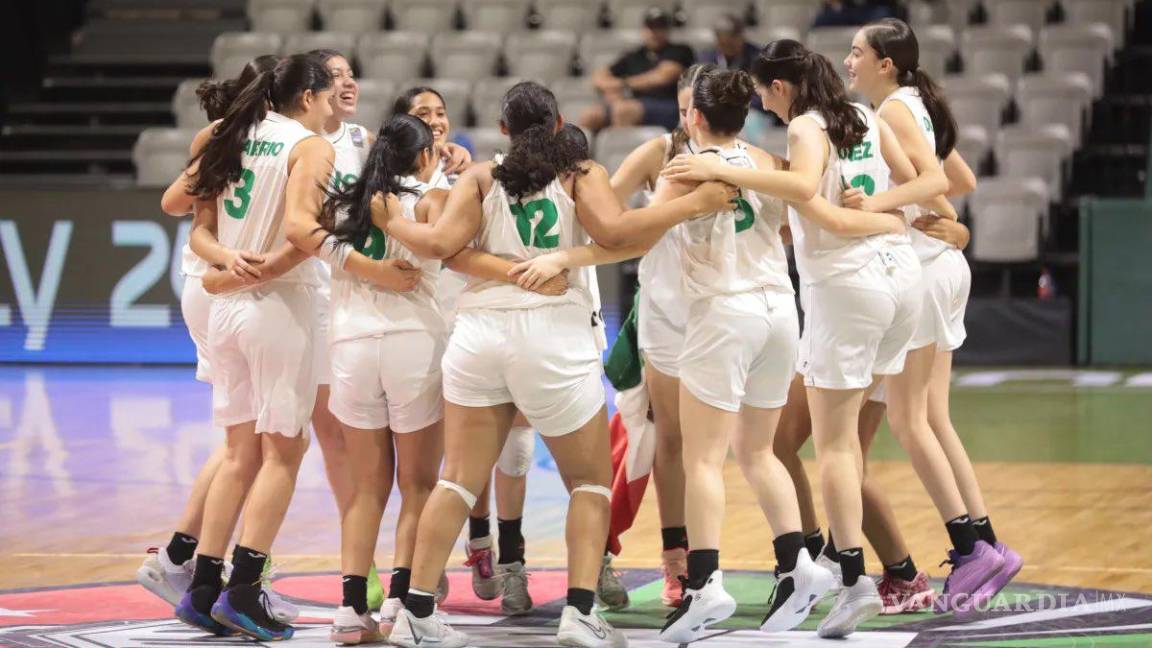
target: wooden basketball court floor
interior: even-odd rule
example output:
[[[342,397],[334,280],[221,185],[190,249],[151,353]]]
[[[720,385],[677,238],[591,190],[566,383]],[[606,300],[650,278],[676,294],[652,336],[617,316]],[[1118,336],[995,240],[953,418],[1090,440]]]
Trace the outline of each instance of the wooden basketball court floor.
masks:
[[[223,435],[209,424],[209,387],[195,382],[189,367],[30,367],[0,366],[0,592],[131,581],[148,545],[164,544],[199,466]],[[1027,562],[1017,580],[1038,585],[1152,594],[1152,373],[1018,370],[964,370],[956,379],[953,401],[955,421],[975,462],[998,534],[1021,553]],[[312,446],[273,557],[282,575],[338,571],[339,529],[335,508],[323,475],[318,447]],[[947,536],[929,500],[895,441],[883,429],[870,464],[890,495],[916,562],[933,577],[943,577]],[[524,524],[530,570],[564,567],[563,524],[567,497],[549,458],[540,443],[530,478]],[[726,569],[771,571],[771,532],[733,463],[727,471],[728,509],[721,552]],[[626,572],[659,568],[660,537],[654,497],[649,496],[633,529],[624,536],[624,550],[616,564]],[[377,559],[383,570],[388,565],[397,503],[393,501],[386,514]],[[466,591],[463,572],[452,581]],[[450,567],[462,569],[459,551]]]

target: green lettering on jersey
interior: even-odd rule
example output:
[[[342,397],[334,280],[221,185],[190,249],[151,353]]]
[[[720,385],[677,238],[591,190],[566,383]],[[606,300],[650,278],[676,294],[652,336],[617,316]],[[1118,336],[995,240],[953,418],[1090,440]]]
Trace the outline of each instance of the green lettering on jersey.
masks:
[[[755,215],[751,205],[743,198],[737,198],[736,202],[738,210],[741,212],[742,216],[734,221],[735,232],[738,234],[751,228],[754,223]]]
[[[252,192],[256,179],[255,173],[249,169],[242,168],[240,182],[233,187],[233,198],[224,200],[223,205],[228,216],[234,219],[241,220],[245,217],[247,212],[251,205]]]
[[[930,133],[934,133],[934,128],[931,120],[927,117],[923,117],[923,123],[926,131]]]
[[[282,151],[285,145],[281,142],[275,142],[249,139],[244,142],[243,149],[244,153],[252,157],[269,156],[278,156]]]
[[[541,249],[550,249],[557,248],[559,244],[559,232],[549,234],[557,226],[558,218],[558,211],[555,204],[550,199],[542,198],[523,204],[517,203],[509,205],[511,211],[516,220],[517,231],[521,240],[524,245]]]
[[[357,182],[358,176],[352,173],[346,174],[342,174],[338,171],[333,170],[332,188],[336,190],[343,190],[349,188]]]
[[[871,159],[873,156],[871,149],[871,142],[864,141],[857,145],[838,150],[838,155],[841,160],[856,161]]]
[[[852,178],[849,186],[856,188],[861,188],[865,194],[871,196],[875,190],[875,181],[869,174],[860,174]]]
[[[360,246],[359,251],[371,259],[377,261],[381,260],[385,257],[387,250],[387,241],[386,236],[382,230],[375,225],[371,225],[368,234],[365,239],[364,243]]]

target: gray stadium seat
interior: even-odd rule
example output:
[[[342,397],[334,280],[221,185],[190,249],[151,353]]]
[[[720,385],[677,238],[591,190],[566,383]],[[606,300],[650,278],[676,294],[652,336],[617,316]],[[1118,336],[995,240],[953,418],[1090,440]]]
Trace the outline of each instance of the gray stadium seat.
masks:
[[[1049,200],[1044,181],[1038,178],[1021,179],[981,178],[970,200],[970,207],[972,239],[969,252],[973,260],[986,262],[1013,263],[1032,261],[1038,259],[1041,228],[1046,220]]]
[[[184,170],[189,158],[189,149],[198,129],[154,128],[147,128],[140,133],[133,147],[132,158],[137,170],[137,185],[144,187],[167,187]]]
[[[1003,111],[1011,97],[1011,87],[1006,77],[997,74],[978,76],[949,76],[942,80],[949,104],[959,125],[977,125],[983,127],[988,134],[998,132],[1001,123]]]
[[[223,79],[236,77],[251,60],[259,56],[279,53],[281,49],[282,39],[278,34],[251,32],[229,32],[217,35],[212,47],[210,56],[215,77]]]
[[[947,70],[947,65],[954,55],[956,48],[956,40],[955,35],[951,27],[947,25],[927,25],[916,29],[916,34],[920,50],[919,62],[920,68],[926,71],[932,78],[937,80],[943,77]]]
[[[670,35],[670,42],[675,43],[684,44],[689,46],[693,49],[698,59],[702,52],[715,48],[715,35],[713,31],[705,28],[688,28],[674,30]]]
[[[685,26],[689,28],[695,28],[711,30],[714,24],[722,17],[727,14],[734,15],[742,20],[750,3],[746,0],[692,0],[684,3],[685,19]]]
[[[610,127],[602,130],[595,136],[594,154],[597,161],[604,165],[609,173],[613,173],[628,154],[637,147],[653,138],[661,136],[666,132],[663,128],[655,126],[641,126],[637,127]]]
[[[508,137],[501,132],[499,128],[472,128],[466,132],[472,143],[474,150],[473,157],[474,161],[487,161],[492,160],[497,152],[505,152],[509,149],[510,143]]]
[[[575,55],[577,38],[574,33],[563,31],[518,31],[508,35],[504,49],[505,60],[510,75],[540,80],[546,82],[559,78],[570,76]]]
[[[975,174],[979,175],[981,166],[991,149],[988,131],[982,126],[970,124],[960,126],[957,133],[956,149]]]
[[[546,29],[558,29],[569,30],[576,33],[597,29],[601,3],[590,0],[535,0],[535,8],[541,20],[541,28]]]
[[[500,122],[502,107],[502,99],[507,90],[523,79],[512,77],[504,77],[502,78],[486,78],[478,79],[473,89],[471,100],[476,127],[481,129],[488,128],[498,128]]]
[[[640,47],[642,43],[640,32],[636,30],[610,30],[589,32],[585,33],[581,39],[579,47],[579,52],[585,74],[590,74],[598,69],[609,66],[627,51]]]
[[[964,33],[962,38],[963,44],[961,53],[963,58],[965,73],[978,75],[996,73],[1005,75],[1012,84],[1023,74],[1026,59],[1032,48],[1033,35],[1030,29],[1022,24],[1009,26],[990,26],[970,27]]]
[[[1108,25],[1111,30],[1116,47],[1121,48],[1125,45],[1129,22],[1127,14],[1132,3],[1128,0],[1060,0],[1065,12],[1065,23],[1071,25],[1083,25],[1095,23],[1102,23]]]
[[[319,0],[318,9],[326,30],[353,33],[369,33],[381,30],[383,26],[387,3],[381,0]]]
[[[953,29],[955,33],[961,33],[967,28],[971,14],[974,9],[978,4],[978,0],[945,0],[947,8],[948,19],[948,23]]]
[[[678,0],[608,0],[608,5],[612,18],[612,24],[614,28],[631,29],[640,29],[643,25],[643,16],[650,7],[661,7],[670,13],[674,11]]]
[[[466,126],[466,119],[468,111],[472,82],[456,79],[424,79],[411,79],[397,86],[397,94],[403,92],[409,88],[418,86],[431,87],[441,94],[445,102],[447,115],[452,128],[462,128]]]
[[[821,7],[821,0],[756,0],[756,6],[760,25],[775,28],[785,27],[794,29],[803,34],[810,28]]]
[[[367,79],[360,79],[359,84],[359,94],[357,114],[352,121],[361,125],[374,133],[378,131],[384,120],[390,116],[397,94],[397,87],[395,82],[389,80]]]
[[[207,116],[200,106],[196,91],[197,87],[206,79],[186,79],[179,84],[172,98],[172,111],[178,128],[185,129],[201,129],[209,123]]]
[[[391,0],[390,8],[394,21],[396,29],[408,31],[421,31],[432,34],[453,31],[457,5],[456,0]]]
[[[325,32],[310,32],[286,35],[282,49],[284,55],[289,55],[306,52],[317,49],[331,49],[342,53],[347,57],[353,57],[356,41],[356,35],[349,33],[323,31]]]
[[[789,39],[803,42],[802,31],[793,27],[785,26],[762,26],[746,29],[745,33],[745,37],[747,41],[761,47],[763,47],[776,40]]]
[[[847,80],[847,68],[844,62],[851,49],[852,41],[859,27],[825,27],[812,29],[807,33],[806,44],[808,49],[825,56],[830,62],[841,78]]]
[[[1009,26],[1019,24],[1027,25],[1031,30],[1033,34],[1038,33],[1044,24],[1047,11],[1052,4],[1052,0],[982,0],[988,15],[988,24],[998,26]]]
[[[1041,126],[1021,125],[1007,127],[998,132],[994,148],[998,166],[998,176],[1004,178],[1017,178],[1038,177],[1044,180],[1053,199],[1058,201],[1062,195],[1063,173],[1066,159],[1070,157],[1075,148],[1068,129],[1060,124],[1050,124]]]
[[[356,57],[359,62],[362,76],[367,78],[388,79],[397,81],[422,76],[431,36],[422,32],[391,31],[365,34],[360,38],[356,52]]]
[[[1091,83],[1087,76],[1080,73],[1068,73],[1061,72],[1038,75],[1026,75],[1020,79],[1016,93],[1016,103],[1020,111],[1020,122],[1024,124],[1039,125],[1048,124],[1061,124],[1068,128],[1074,144],[1079,145],[1082,135],[1082,128],[1085,121],[1085,111],[1090,110],[1092,99],[1092,90]]]
[[[467,31],[463,32],[448,32],[437,34],[433,37],[431,48],[431,58],[437,78],[476,79],[495,75],[501,52],[503,38],[502,34],[489,32]]]
[[[526,20],[531,0],[463,0],[461,7],[463,11],[467,28],[473,30],[496,32],[512,32],[526,28]]]
[[[1103,94],[1106,65],[1112,57],[1114,43],[1112,30],[1101,22],[1075,25],[1059,25],[1047,27],[1040,33],[1039,44],[1040,55],[1046,69],[1063,73],[1080,72],[1087,75],[1091,82],[1094,98]]]
[[[248,0],[247,12],[253,31],[276,33],[291,33],[307,31],[311,28],[315,0]]]
[[[567,122],[576,122],[585,109],[591,106],[600,104],[601,100],[595,90],[591,85],[586,77],[572,77],[555,80],[550,86],[556,97],[562,114]]]

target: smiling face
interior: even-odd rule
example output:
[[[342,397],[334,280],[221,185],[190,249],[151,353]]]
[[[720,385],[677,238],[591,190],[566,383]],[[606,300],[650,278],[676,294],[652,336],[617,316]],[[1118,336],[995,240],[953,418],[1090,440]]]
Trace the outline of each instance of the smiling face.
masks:
[[[437,149],[441,149],[448,141],[450,125],[443,100],[433,92],[424,92],[413,98],[408,114],[416,117],[428,124],[432,131]]]
[[[306,90],[299,97],[299,104],[300,114],[292,116],[310,130],[319,134],[324,134],[324,124],[335,115],[334,103],[336,95],[335,84],[319,91]]]
[[[868,96],[871,89],[875,88],[885,75],[890,74],[893,68],[891,58],[880,59],[875,51],[868,43],[866,29],[860,29],[854,36],[850,52],[844,61],[848,71],[849,89]]]
[[[333,76],[334,88],[332,103],[335,115],[341,121],[347,121],[355,115],[357,109],[359,88],[353,71],[349,62],[343,56],[333,56],[326,61],[325,66]]]

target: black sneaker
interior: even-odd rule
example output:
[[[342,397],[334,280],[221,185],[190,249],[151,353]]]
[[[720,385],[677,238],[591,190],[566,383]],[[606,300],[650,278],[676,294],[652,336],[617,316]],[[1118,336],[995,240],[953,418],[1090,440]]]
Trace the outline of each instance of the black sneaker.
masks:
[[[290,639],[294,633],[294,627],[277,621],[272,614],[267,596],[263,591],[259,583],[251,585],[238,585],[224,590],[211,608],[212,618],[221,624],[260,641],[272,641]]]

